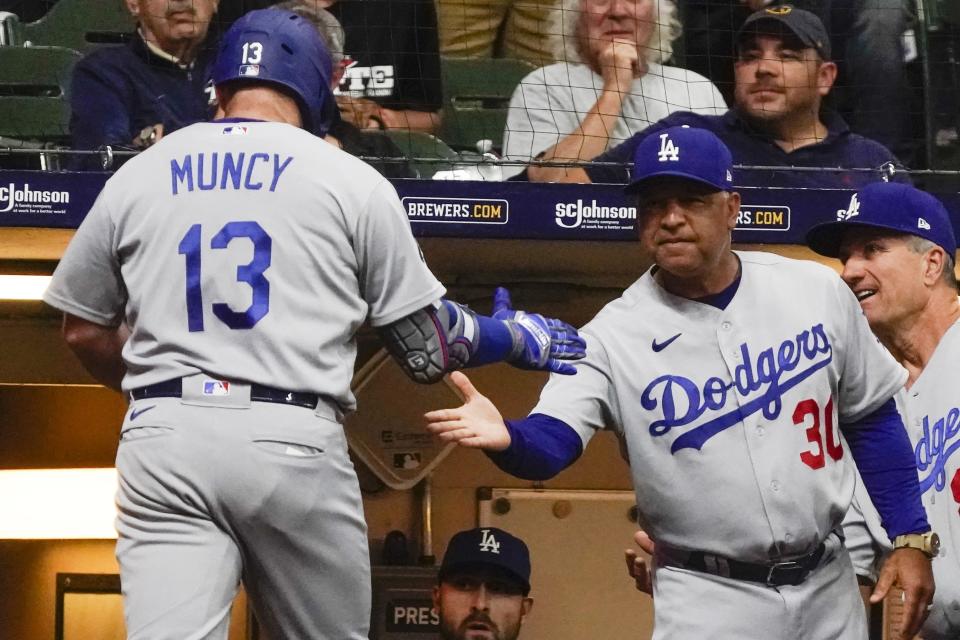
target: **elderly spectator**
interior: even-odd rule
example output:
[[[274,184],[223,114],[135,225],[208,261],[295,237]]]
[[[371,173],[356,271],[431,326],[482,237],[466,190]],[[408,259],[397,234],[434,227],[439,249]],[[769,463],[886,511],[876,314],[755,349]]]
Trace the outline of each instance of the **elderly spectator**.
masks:
[[[750,16],[738,34],[738,55],[735,65],[735,98],[732,110],[719,117],[685,112],[675,113],[595,158],[596,163],[615,163],[585,167],[530,167],[530,180],[543,181],[627,183],[627,165],[641,140],[673,126],[685,125],[711,130],[731,149],[736,163],[755,166],[837,168],[825,171],[743,170],[738,172],[739,185],[821,188],[855,188],[877,179],[877,173],[863,170],[898,164],[896,157],[880,143],[852,133],[839,115],[822,107],[823,100],[829,93],[837,75],[837,66],[831,59],[830,42],[822,22],[810,12],[785,5],[758,11]],[[906,174],[900,173],[898,179],[907,180]]]
[[[164,134],[209,117],[213,94],[207,78],[212,52],[206,41],[211,20],[218,7],[218,0],[126,0],[127,7],[139,26],[128,44],[101,48],[88,55],[76,65],[72,82],[72,113],[70,126],[74,149],[94,150],[104,145],[143,149],[160,139]],[[78,167],[97,168],[99,161],[88,156],[77,159]]]
[[[504,157],[514,161],[528,161],[534,157],[549,160],[590,160],[611,146],[624,141],[674,111],[685,110],[712,116],[726,112],[726,106],[717,88],[702,76],[683,69],[660,64],[671,56],[672,42],[679,30],[672,0],[565,0],[564,9],[560,14],[567,50],[563,56],[565,61],[539,69],[526,76],[512,96],[504,140]],[[532,179],[543,179],[539,166],[529,170]],[[515,165],[506,174],[518,173],[523,167]]]

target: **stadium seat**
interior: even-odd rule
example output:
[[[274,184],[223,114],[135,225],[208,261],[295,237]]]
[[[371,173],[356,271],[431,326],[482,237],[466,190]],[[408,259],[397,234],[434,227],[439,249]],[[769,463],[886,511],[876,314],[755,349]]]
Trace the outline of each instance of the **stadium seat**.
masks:
[[[125,7],[123,0],[59,0],[43,18],[34,22],[21,25],[22,35],[22,44],[29,46],[53,46],[66,47],[85,52],[99,45],[123,43],[135,27],[135,22]]]
[[[52,143],[48,143],[22,140],[0,136],[0,169],[29,170],[59,170],[64,163],[64,154],[51,152],[64,147]]]
[[[442,140],[432,135],[426,133],[401,130],[387,130],[383,132],[397,145],[408,159],[411,167],[420,179],[430,179],[438,171],[452,169],[455,162],[461,159],[461,155],[456,152]],[[434,159],[438,160],[446,159],[452,162],[430,162]]]
[[[930,29],[935,30],[942,28],[946,25],[960,26],[960,4],[954,0],[922,0],[926,16],[926,21]]]
[[[505,58],[493,59],[443,57],[441,62],[444,103],[443,121],[439,136],[453,148],[477,152],[477,142],[490,139],[494,150],[500,150],[507,117],[509,102],[514,90],[525,76],[538,67],[526,61]]]
[[[6,11],[0,11],[0,46],[20,46],[22,39],[22,28],[19,18],[16,14]]]
[[[58,144],[69,142],[69,88],[72,69],[81,56],[77,51],[61,47],[0,47],[0,136],[16,139]]]

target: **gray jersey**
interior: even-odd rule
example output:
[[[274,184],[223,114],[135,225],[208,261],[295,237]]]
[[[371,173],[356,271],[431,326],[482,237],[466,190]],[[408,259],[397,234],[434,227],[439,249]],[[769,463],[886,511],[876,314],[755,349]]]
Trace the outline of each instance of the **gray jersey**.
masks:
[[[914,450],[922,493],[922,499],[931,527],[941,538],[941,551],[932,564],[936,588],[933,601],[934,607],[923,627],[922,634],[925,640],[952,640],[960,637],[960,396],[954,370],[960,354],[960,322],[956,322],[943,336],[929,361],[913,385],[897,394],[897,402]],[[844,533],[858,541],[865,550],[877,545],[885,554],[893,548],[879,525],[879,517],[868,497],[858,492],[862,514],[852,513],[844,524]],[[864,560],[857,565],[858,573],[865,574],[875,559],[873,554],[863,553]]]
[[[246,122],[240,123],[198,123],[165,137],[156,147],[125,164],[108,182],[62,258],[44,300],[81,319],[112,326],[126,319],[133,332],[122,353],[128,369],[122,385],[127,390],[203,371],[214,376],[321,394],[348,410],[355,404],[349,386],[356,354],[355,333],[367,318],[375,326],[386,325],[438,299],[445,292],[423,261],[393,186],[368,165],[296,127],[280,123]]]
[[[960,322],[956,322],[942,337],[931,359],[913,385],[898,396],[898,403],[905,418],[906,427],[915,451],[923,502],[932,528],[941,538],[941,553],[932,563],[935,581],[934,608],[922,630],[925,640],[960,639],[960,395],[956,381],[956,364],[960,355]]]
[[[839,524],[850,503],[854,485],[853,463],[839,436],[839,422],[853,422],[875,410],[903,385],[907,374],[872,335],[852,293],[833,271],[823,266],[764,253],[738,253],[742,266],[742,282],[725,310],[669,294],[647,273],[582,329],[589,347],[575,377],[552,376],[534,410],[557,418],[576,428],[585,444],[598,428],[614,428],[626,444],[643,525],[658,542],[755,562],[811,552]]]

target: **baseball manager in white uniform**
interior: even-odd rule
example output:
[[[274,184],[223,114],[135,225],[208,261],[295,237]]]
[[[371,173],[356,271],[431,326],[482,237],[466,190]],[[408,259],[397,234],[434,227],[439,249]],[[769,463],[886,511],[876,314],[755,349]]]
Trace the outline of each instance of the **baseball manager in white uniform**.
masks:
[[[370,617],[369,559],[361,496],[339,419],[355,405],[349,386],[354,367],[357,330],[366,319],[378,329],[411,378],[430,383],[452,369],[505,359],[519,367],[574,372],[562,359],[582,357],[582,340],[564,323],[510,309],[507,295],[500,293],[493,319],[441,298],[445,290],[424,263],[395,190],[374,169],[321,139],[337,108],[329,89],[330,57],[312,25],[293,13],[272,9],[246,14],[226,33],[213,75],[225,119],[182,128],[128,163],[109,180],[63,256],[44,300],[65,312],[65,338],[98,381],[132,396],[117,455],[119,479],[118,555],[129,639],[226,639],[230,606],[242,579],[267,636],[274,639],[366,639]]]
[[[630,192],[637,198],[639,237],[656,264],[582,329],[588,349],[575,377],[551,376],[533,413],[523,420],[505,422],[493,404],[474,389],[464,374],[452,374],[467,400],[460,408],[427,413],[428,428],[444,439],[487,450],[499,467],[524,478],[549,478],[573,462],[598,428],[614,429],[624,442],[633,476],[642,526],[657,543],[654,577],[656,639],[687,638],[809,640],[866,638],[865,620],[853,568],[838,531],[854,490],[854,461],[860,469],[890,537],[929,531],[910,446],[893,399],[908,375],[873,337],[850,289],[826,266],[764,253],[731,251],[731,233],[739,213],[740,195],[732,190],[731,152],[711,132],[678,126],[644,140],[637,149]],[[916,631],[934,592],[929,558],[913,549],[898,549],[887,560],[894,580],[907,590],[907,636]]]
[[[955,273],[956,237],[946,209],[937,198],[909,185],[879,182],[866,186],[856,194],[840,220],[814,227],[807,236],[810,247],[823,255],[839,258],[843,265],[842,276],[857,297],[873,332],[910,374],[896,399],[911,441],[924,504],[935,533],[928,536],[904,536],[892,542],[877,531],[879,519],[865,496],[859,496],[867,524],[880,549],[909,545],[933,556],[932,567],[937,586],[932,609],[920,632],[924,640],[960,640],[960,386],[956,371],[960,356],[960,310]],[[858,538],[848,522],[844,528],[851,540]],[[876,548],[869,543],[857,549]]]

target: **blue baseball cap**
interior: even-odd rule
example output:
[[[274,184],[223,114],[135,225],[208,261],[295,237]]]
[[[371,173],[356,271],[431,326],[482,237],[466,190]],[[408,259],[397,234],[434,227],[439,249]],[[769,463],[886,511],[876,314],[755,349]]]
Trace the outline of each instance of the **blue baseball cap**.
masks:
[[[438,577],[441,582],[454,570],[480,566],[490,566],[504,571],[522,585],[525,593],[529,592],[530,586],[529,582],[531,567],[528,547],[523,541],[507,532],[495,527],[482,527],[459,532],[452,537],[448,545],[440,568]]]
[[[655,178],[670,177],[685,179],[707,185],[719,191],[729,191],[733,189],[732,168],[732,155],[724,143],[714,134],[707,130],[684,125],[669,128],[645,137],[635,149],[632,178],[625,190],[628,194],[636,192],[648,181]]]
[[[867,185],[853,195],[847,210],[838,212],[838,220],[817,225],[810,229],[806,236],[807,245],[818,253],[830,257],[838,257],[840,244],[849,229],[882,229],[921,237],[939,246],[952,258],[956,255],[957,244],[953,228],[947,211],[942,202],[932,195],[907,184],[899,183],[877,182]]]
[[[739,43],[749,36],[764,32],[764,28],[774,23],[786,28],[797,37],[804,46],[815,49],[824,60],[831,60],[831,45],[828,33],[822,21],[815,14],[788,4],[784,4],[760,9],[749,16],[738,31],[736,41]]]

